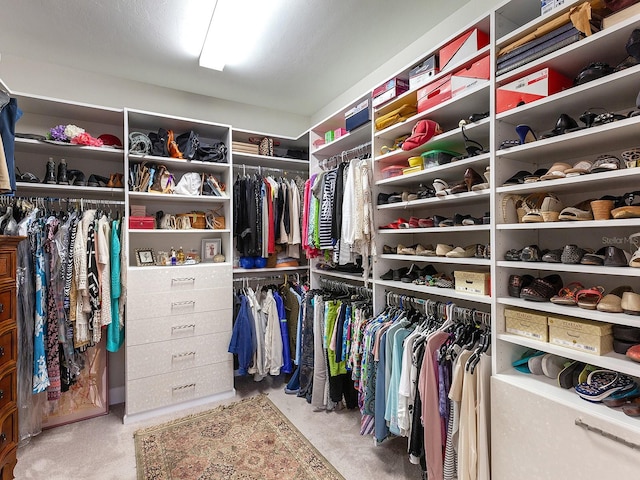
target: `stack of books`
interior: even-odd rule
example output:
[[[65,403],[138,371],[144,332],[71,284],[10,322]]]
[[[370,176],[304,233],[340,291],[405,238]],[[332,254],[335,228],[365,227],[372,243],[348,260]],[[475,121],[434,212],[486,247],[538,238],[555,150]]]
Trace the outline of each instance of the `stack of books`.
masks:
[[[258,155],[259,153],[258,145],[242,142],[232,141],[232,151],[235,153],[245,153]]]

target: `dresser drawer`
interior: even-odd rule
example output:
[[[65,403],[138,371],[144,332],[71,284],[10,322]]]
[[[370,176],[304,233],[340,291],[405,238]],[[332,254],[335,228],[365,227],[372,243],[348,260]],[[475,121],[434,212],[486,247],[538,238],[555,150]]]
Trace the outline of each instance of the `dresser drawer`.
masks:
[[[16,362],[17,350],[16,328],[13,325],[9,328],[0,329],[0,369],[1,369],[10,362]]]
[[[0,288],[0,323],[10,320],[15,322],[16,302],[16,291],[14,287],[6,287]]]
[[[226,362],[194,368],[176,373],[171,373],[138,379],[127,382],[126,401],[126,409],[128,415],[196,399],[233,390],[233,381],[232,360]]]
[[[232,356],[227,352],[231,336],[230,332],[221,333],[155,343],[128,347],[126,353],[127,379],[130,380],[184,370],[211,364],[229,361]]]
[[[16,271],[15,260],[15,256],[13,252],[5,251],[0,251],[0,281],[8,279],[15,279]]]
[[[6,405],[16,401],[16,387],[17,383],[16,369],[14,368],[3,375],[0,379],[0,412],[4,409]]]
[[[131,346],[178,339],[191,338],[198,336],[231,331],[233,310],[229,307],[228,309],[156,318],[148,318],[128,320],[126,337],[127,347]]]
[[[232,283],[232,269],[230,265],[200,264],[201,265],[158,268],[152,268],[146,269],[142,268],[128,271],[127,290],[129,295],[199,290],[200,289],[209,289],[221,285]]]
[[[5,414],[0,420],[0,458],[4,457],[6,453],[17,445],[18,427],[18,415],[17,408],[14,407]]]
[[[127,319],[131,321],[147,318],[157,318],[163,316],[172,316],[227,309],[232,307],[232,288],[229,283],[229,286],[206,290],[180,291],[168,293],[150,293],[146,295],[129,295],[127,301]]]

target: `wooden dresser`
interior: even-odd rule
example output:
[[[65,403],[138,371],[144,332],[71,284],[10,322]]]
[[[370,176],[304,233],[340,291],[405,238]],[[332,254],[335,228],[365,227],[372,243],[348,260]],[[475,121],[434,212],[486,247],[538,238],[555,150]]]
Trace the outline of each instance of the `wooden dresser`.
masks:
[[[16,314],[17,305],[16,288],[16,252],[17,244],[25,237],[0,236],[0,480],[14,479],[13,473],[17,460],[16,456],[18,441],[17,380],[16,366],[17,362],[17,337]]]

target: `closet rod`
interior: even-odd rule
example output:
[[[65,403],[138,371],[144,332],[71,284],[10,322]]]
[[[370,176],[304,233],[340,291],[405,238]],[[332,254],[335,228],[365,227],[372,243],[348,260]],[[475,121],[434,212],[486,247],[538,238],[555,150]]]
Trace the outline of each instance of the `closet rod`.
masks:
[[[446,303],[428,299],[424,299],[408,295],[401,294],[385,290],[386,302],[388,306],[394,306],[402,308],[406,305],[422,306],[427,313],[436,313],[443,314],[445,310],[450,309],[454,320],[459,321],[467,320],[477,322],[486,326],[490,326],[490,313],[469,308],[458,306],[451,302]]]
[[[328,158],[322,159],[320,162],[320,167],[325,170],[331,163],[335,163],[335,166],[337,166],[339,161],[345,163],[350,162],[352,159],[349,158],[349,154],[354,153],[359,154],[370,153],[368,151],[373,143],[370,142],[366,142],[350,149],[342,151],[341,153],[332,156]]]
[[[125,201],[113,200],[91,199],[59,197],[50,197],[28,196],[18,196],[2,195],[2,201],[9,202],[16,200],[21,200],[33,202],[37,200],[40,201],[53,202],[80,203],[100,205],[125,205]]]
[[[298,272],[292,272],[288,271],[288,272],[277,273],[272,275],[257,276],[239,277],[233,279],[233,282],[251,281],[268,280],[280,279],[286,277],[290,276],[295,277],[300,281],[300,276]]]
[[[321,276],[320,283],[322,287],[333,291],[349,293],[355,293],[369,297],[372,297],[373,293],[372,289],[369,287],[348,284],[340,281],[325,278]]]

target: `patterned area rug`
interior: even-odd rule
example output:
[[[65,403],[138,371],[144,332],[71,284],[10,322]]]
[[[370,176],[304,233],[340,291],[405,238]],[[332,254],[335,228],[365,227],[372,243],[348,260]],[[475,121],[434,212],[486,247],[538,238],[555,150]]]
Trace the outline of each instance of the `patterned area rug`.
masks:
[[[290,422],[265,395],[260,395],[225,406],[156,426],[140,430],[134,434],[138,480],[217,480],[345,480]]]

